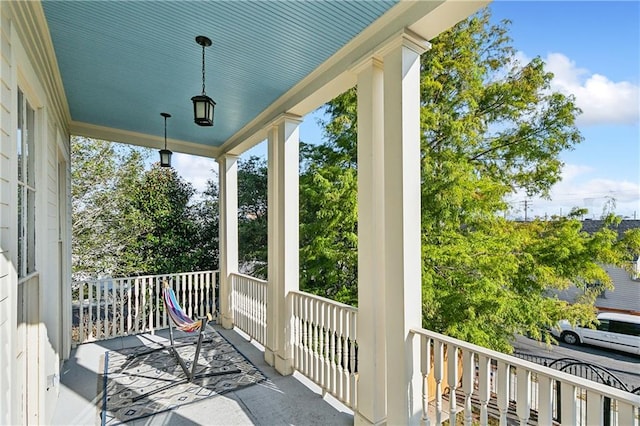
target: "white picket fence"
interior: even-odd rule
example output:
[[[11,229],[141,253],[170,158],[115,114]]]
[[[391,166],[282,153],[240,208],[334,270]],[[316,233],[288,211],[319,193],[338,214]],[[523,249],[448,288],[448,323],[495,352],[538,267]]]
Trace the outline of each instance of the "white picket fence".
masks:
[[[197,317],[216,313],[216,290],[218,283],[218,270],[186,273],[79,281],[74,283],[72,293],[72,309],[73,313],[72,334],[74,344],[146,332],[152,333],[156,330],[168,327],[167,317],[162,302],[162,284],[166,281],[171,284],[179,302],[188,315]]]

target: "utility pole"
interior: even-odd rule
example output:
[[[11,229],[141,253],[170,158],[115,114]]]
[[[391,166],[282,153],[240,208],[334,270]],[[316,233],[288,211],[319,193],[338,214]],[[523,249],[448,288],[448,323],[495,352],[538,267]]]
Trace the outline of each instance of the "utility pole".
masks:
[[[527,222],[528,220],[528,211],[531,206],[532,202],[532,201],[526,199],[520,202],[523,204],[524,204],[524,221]]]

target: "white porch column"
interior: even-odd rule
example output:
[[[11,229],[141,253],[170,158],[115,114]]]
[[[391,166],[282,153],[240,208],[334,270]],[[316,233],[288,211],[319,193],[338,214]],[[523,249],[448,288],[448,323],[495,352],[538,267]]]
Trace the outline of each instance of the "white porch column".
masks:
[[[359,424],[383,424],[386,419],[386,386],[385,323],[384,214],[384,175],[383,76],[382,63],[374,58],[369,58],[353,70],[357,73],[358,113],[358,317],[357,327],[358,345],[365,350],[358,360],[357,410],[354,414],[354,423]]]
[[[233,327],[233,315],[231,309],[231,278],[230,273],[238,273],[238,209],[237,156],[225,155],[217,159],[219,167],[219,259],[220,278],[219,299],[219,318],[223,327],[229,329]]]
[[[421,400],[420,339],[410,339],[409,328],[421,326],[421,267],[420,114],[420,55],[427,50],[428,42],[404,33],[383,49],[384,119],[384,246],[386,312],[387,408],[387,420],[389,424],[420,424]]]
[[[274,122],[268,133],[268,286],[267,309],[267,334],[265,352],[265,361],[276,368],[280,374],[288,375],[293,373],[291,312],[287,300],[288,292],[299,290],[299,129],[300,117],[285,115]]]

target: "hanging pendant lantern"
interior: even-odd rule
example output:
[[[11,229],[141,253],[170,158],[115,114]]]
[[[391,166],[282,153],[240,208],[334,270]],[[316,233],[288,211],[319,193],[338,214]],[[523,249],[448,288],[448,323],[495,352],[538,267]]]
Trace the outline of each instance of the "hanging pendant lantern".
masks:
[[[171,160],[172,152],[167,149],[167,126],[166,124],[167,118],[171,117],[171,115],[164,112],[159,114],[164,117],[164,149],[159,151],[160,157],[160,163],[161,167],[171,167]]]
[[[213,126],[214,118],[214,109],[216,104],[214,100],[206,95],[205,86],[205,47],[208,47],[212,45],[212,41],[208,38],[204,36],[196,36],[196,42],[202,46],[202,93],[191,98],[194,109],[194,122],[201,126]]]

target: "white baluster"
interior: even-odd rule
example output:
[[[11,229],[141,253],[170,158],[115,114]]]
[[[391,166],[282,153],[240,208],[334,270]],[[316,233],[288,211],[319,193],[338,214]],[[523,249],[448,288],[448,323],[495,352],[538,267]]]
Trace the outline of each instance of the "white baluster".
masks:
[[[331,310],[331,306],[327,304],[323,307],[324,315],[324,349],[325,365],[323,383],[326,389],[331,389],[331,374],[332,354],[331,341],[332,337],[330,321]]]
[[[421,362],[422,384],[422,423],[427,426],[431,425],[429,414],[429,392],[428,379],[431,369],[431,339],[425,336],[420,336],[421,342]]]
[[[160,290],[161,288],[162,276],[159,275],[152,278],[151,295],[151,302],[152,310],[150,314],[151,318],[150,322],[152,326],[152,333],[155,333],[155,330],[160,328],[159,320],[160,316],[161,296]]]
[[[139,331],[140,306],[140,279],[135,279],[135,301],[134,299],[135,307],[135,317],[133,318],[134,324],[134,332],[137,334]]]
[[[539,374],[537,375],[538,383],[537,381],[538,389],[538,402],[537,406],[538,418],[538,423],[542,425],[547,424],[552,424],[553,420],[553,400],[554,396],[553,387],[553,381],[550,377]]]
[[[639,422],[637,414],[638,409],[632,405],[622,401],[612,401],[612,408],[615,402],[617,406],[617,425],[621,425],[637,426]]]
[[[350,401],[351,405],[355,407],[357,400],[357,372],[356,374],[357,359],[355,345],[357,341],[357,337],[356,333],[357,327],[357,316],[355,312],[350,311],[346,314],[349,316],[349,323],[350,327],[349,332],[350,364],[350,387],[351,391],[350,396]]]
[[[201,316],[205,316],[205,310],[204,303],[205,299],[204,288],[204,273],[199,273],[197,277],[197,281],[198,303],[198,316],[203,317]]]
[[[101,294],[99,285],[101,281],[95,281],[95,303],[96,307],[95,324],[95,332],[94,337],[99,340],[101,337],[101,329],[102,325],[101,312]]]
[[[331,357],[331,372],[330,376],[331,380],[331,385],[330,390],[335,394],[338,388],[338,371],[337,366],[338,354],[339,350],[337,346],[338,342],[338,337],[336,332],[337,328],[336,326],[337,322],[336,314],[336,310],[335,306],[331,306],[330,315],[330,319],[331,347],[330,351]]]
[[[342,401],[343,399],[342,388],[343,390],[343,366],[342,362],[343,358],[343,349],[342,330],[343,326],[342,324],[343,320],[340,309],[336,308],[336,348],[337,370],[337,388],[336,388],[339,399]]]
[[[319,358],[318,354],[319,330],[319,320],[318,316],[319,310],[319,306],[320,302],[314,299],[312,302],[312,313],[311,317],[312,323],[312,369],[310,377],[317,382],[319,378]]]
[[[526,425],[530,416],[530,397],[531,375],[531,371],[520,366],[517,370],[517,413],[521,425]]]
[[[561,384],[561,401],[559,401],[561,408],[561,414],[560,425],[577,425],[577,416],[578,412],[577,407],[577,389],[574,385],[563,382]]]
[[[490,378],[491,370],[491,359],[484,355],[479,354],[478,361],[479,370],[478,379],[478,391],[480,402],[480,424],[484,426],[488,425],[488,403],[490,399],[491,377]]]
[[[79,305],[79,319],[78,334],[77,343],[81,343],[85,341],[85,331],[86,333],[84,322],[84,309],[85,305],[84,294],[84,287],[85,283],[81,282],[79,285],[79,291],[78,295]]]
[[[294,360],[294,368],[300,371],[300,359],[301,355],[300,346],[300,338],[301,334],[300,325],[300,310],[299,299],[298,295],[294,293],[293,296],[293,310],[292,314],[294,319],[294,334],[293,338]]]
[[[448,343],[448,383],[450,391],[449,396],[449,408],[450,424],[456,424],[457,406],[457,400],[458,374],[458,350],[456,346]]]
[[[510,366],[502,361],[498,361],[496,374],[497,386],[497,391],[496,389],[498,407],[500,414],[500,426],[507,426],[507,417],[509,402],[509,382]]]
[[[317,350],[319,359],[317,375],[317,382],[321,387],[325,388],[325,383],[326,357],[326,353],[324,352],[325,342],[325,311],[326,303],[321,303],[318,308],[317,316],[318,318],[318,335]]]
[[[142,299],[141,303],[142,309],[142,321],[143,321],[142,325],[143,329],[142,332],[147,326],[148,321],[147,314],[147,298],[148,278],[144,278],[142,281],[142,287],[141,291],[142,295]]]
[[[120,336],[124,336],[125,331],[124,326],[124,307],[125,295],[124,291],[125,283],[126,279],[120,279],[119,282],[119,309],[120,307],[119,334]]]
[[[443,368],[444,360],[443,349],[443,345],[442,341],[437,340],[435,341],[434,362],[434,376],[436,384],[436,424],[441,426],[442,422],[442,390]]]
[[[215,310],[215,292],[212,293],[211,288],[212,282],[215,283],[215,272],[210,272],[205,275],[205,284],[204,282],[205,290],[205,314],[211,314],[215,316],[217,321],[217,312],[212,312],[212,310]]]
[[[603,425],[603,396],[599,393],[591,390],[587,390],[586,419],[586,425],[601,426]]]
[[[471,426],[472,422],[472,404],[471,397],[474,389],[475,369],[475,359],[474,353],[468,350],[463,350],[463,360],[462,383],[462,388],[465,396],[464,413],[464,424],[467,426]]]
[[[110,331],[110,322],[108,318],[109,310],[109,289],[108,282],[112,282],[110,279],[104,286],[103,293],[104,291],[104,310],[103,308],[104,316],[104,338],[111,338]]]
[[[131,334],[132,326],[132,284],[131,279],[128,280],[127,293],[127,334],[129,335]]]
[[[343,345],[342,374],[343,376],[342,381],[343,385],[341,394],[343,401],[347,401],[348,395],[350,395],[349,384],[349,374],[348,367],[349,355],[348,338],[349,322],[349,318],[345,310],[341,308],[340,310],[342,319],[341,333]]]

